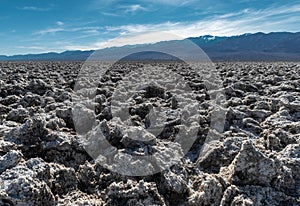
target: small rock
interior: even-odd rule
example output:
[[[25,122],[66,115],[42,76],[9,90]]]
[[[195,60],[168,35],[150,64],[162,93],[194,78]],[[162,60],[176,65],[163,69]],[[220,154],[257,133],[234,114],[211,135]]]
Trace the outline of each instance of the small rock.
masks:
[[[19,109],[14,109],[9,112],[6,118],[6,119],[10,121],[14,121],[20,123],[24,123],[29,116],[29,112],[26,109],[22,108],[17,108]]]
[[[23,156],[21,152],[13,150],[4,155],[5,156],[0,157],[0,173],[15,166],[21,161]]]

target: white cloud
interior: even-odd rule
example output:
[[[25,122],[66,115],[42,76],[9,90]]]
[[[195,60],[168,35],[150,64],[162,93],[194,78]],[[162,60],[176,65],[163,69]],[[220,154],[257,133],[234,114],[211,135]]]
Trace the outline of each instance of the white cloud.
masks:
[[[37,46],[19,46],[15,48],[25,49],[36,50],[46,50],[46,48],[45,47]]]
[[[84,27],[81,27],[69,28],[64,31],[71,32],[83,31],[92,30],[97,30],[101,29],[101,27],[95,26],[88,26]]]
[[[231,17],[236,17],[249,13],[251,13],[251,10],[249,9],[244,9],[244,10],[237,12],[229,13],[217,16],[219,17],[218,18],[222,19],[233,18]]]
[[[89,29],[91,30],[87,30],[83,31],[83,33],[90,34],[99,34],[99,31],[96,29]]]
[[[164,22],[166,23],[156,24],[134,24],[124,25],[117,27],[118,26],[114,27],[110,26],[104,28],[108,31],[121,31],[125,34],[143,33],[147,32],[156,31],[161,31],[167,28],[170,28],[178,26],[181,23],[175,22],[176,23],[168,22]]]
[[[18,9],[22,10],[33,11],[48,11],[51,9],[49,8],[43,8],[32,6],[26,6],[22,7],[18,7]]]
[[[185,1],[179,0],[145,0],[145,2],[147,2],[155,4],[162,4],[174,6],[182,6],[197,2],[202,3],[198,0],[183,0]]]
[[[85,30],[81,32],[84,34],[75,38],[72,39],[82,39],[92,37],[96,37],[98,36],[99,38],[100,32],[96,29],[93,29],[89,30]]]
[[[94,30],[98,30],[102,27],[82,27],[66,28],[59,27],[57,28],[50,28],[38,31],[33,33],[34,35],[38,35],[53,34],[60,32],[77,32],[82,31],[82,32]]]
[[[62,28],[48,28],[50,29],[41,30],[37,32],[33,33],[34,34],[42,35],[49,34],[54,34],[55,33],[64,31],[64,29]]]
[[[147,11],[147,9],[146,8],[141,6],[142,5],[136,4],[134,5],[126,6],[125,9],[126,7],[125,12],[128,13],[133,13],[137,11]]]
[[[101,12],[102,15],[107,16],[114,17],[118,17],[121,16],[115,13],[105,12]]]
[[[64,22],[60,21],[58,21],[57,20],[56,25],[61,26],[65,25],[64,24]]]

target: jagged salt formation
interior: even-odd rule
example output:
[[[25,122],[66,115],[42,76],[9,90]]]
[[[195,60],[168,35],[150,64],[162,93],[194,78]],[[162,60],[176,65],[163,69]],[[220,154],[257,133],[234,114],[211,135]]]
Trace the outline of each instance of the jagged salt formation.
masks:
[[[219,140],[210,145],[199,155],[207,136],[212,111],[207,91],[203,82],[182,63],[151,63],[156,66],[171,69],[184,77],[192,89],[198,104],[197,115],[199,126],[196,140],[187,154],[175,165],[157,174],[141,177],[128,177],[110,171],[94,160],[87,152],[81,143],[79,135],[75,132],[75,125],[79,123],[74,120],[72,114],[73,105],[72,98],[76,78],[82,63],[78,62],[45,62],[11,63],[0,63],[0,205],[300,205],[300,63],[218,63],[216,67],[222,78],[227,100],[227,111],[224,132]],[[135,141],[128,137],[133,132],[138,133],[140,127],[149,126],[149,112],[155,103],[176,112],[178,102],[171,94],[158,87],[151,85],[133,96],[128,122],[138,131],[127,131],[114,121],[111,106],[112,96],[124,76],[137,68],[146,66],[141,63],[121,63],[114,66],[103,78],[95,95],[95,101],[91,102],[91,111],[81,111],[85,108],[74,108],[88,120],[93,116],[100,129],[104,132],[106,140],[119,150],[126,150],[137,155],[151,154],[158,150],[167,152],[180,124],[175,112],[165,121],[164,116],[159,117],[168,124],[155,140],[148,132],[140,132],[140,137],[150,141]],[[88,131],[92,128],[84,128],[83,133]]]

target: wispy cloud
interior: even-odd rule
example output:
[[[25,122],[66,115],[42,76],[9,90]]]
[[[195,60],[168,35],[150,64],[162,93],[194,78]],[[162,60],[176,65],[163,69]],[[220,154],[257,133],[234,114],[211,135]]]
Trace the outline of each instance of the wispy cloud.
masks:
[[[86,30],[82,32],[88,34],[93,34],[93,35],[101,33],[96,29],[89,29],[91,30]]]
[[[120,17],[120,15],[116,14],[117,13],[105,12],[101,12],[102,15],[112,17]]]
[[[181,23],[177,22],[174,23],[170,22],[164,22],[166,23],[156,24],[133,24],[118,26],[109,26],[105,27],[105,30],[108,31],[113,32],[111,31],[123,33],[121,34],[125,35],[126,33],[127,35],[143,33],[148,32],[159,31],[163,31],[168,28],[173,28],[177,26]]]
[[[133,13],[139,11],[146,11],[148,10],[144,7],[138,4],[134,4],[136,5],[132,5],[124,7],[125,8],[125,12],[128,13]]]
[[[33,33],[35,35],[39,35],[54,34],[60,32],[81,32],[88,33],[92,31],[95,32],[102,28],[97,26],[93,27],[86,26],[86,27],[61,27],[49,28],[38,31]],[[63,24],[61,24],[61,26],[65,25]],[[56,24],[58,25],[57,22]]]
[[[18,46],[15,48],[23,49],[38,50],[46,50],[47,48],[46,47],[36,46]]]
[[[53,34],[59,32],[61,32],[65,30],[66,29],[60,28],[48,28],[50,29],[46,29],[38,31],[33,33],[34,35],[38,35]]]
[[[43,11],[48,11],[52,9],[50,7],[46,8],[42,8],[33,6],[25,6],[23,7],[18,7],[18,9],[28,11],[38,11],[42,12]]]
[[[237,12],[230,13],[224,14],[218,16],[219,19],[225,19],[229,18],[236,17],[247,14],[250,14],[251,13],[250,9],[244,9],[244,10]]]
[[[83,35],[81,35],[76,38],[73,39],[82,39],[92,37],[99,37],[100,33],[100,31],[96,29],[89,29],[91,30],[86,30],[82,31]]]
[[[58,21],[57,20],[56,25],[61,26],[65,25],[64,24],[64,22],[60,21]]]
[[[183,6],[191,4],[196,2],[201,3],[199,0],[145,0],[145,2],[148,2],[154,4],[161,4],[175,6]]]
[[[98,30],[102,28],[103,27],[93,26],[88,26],[84,27],[81,27],[69,28],[65,30],[71,32],[81,31],[94,30]]]
[[[53,28],[48,28],[32,33],[35,35],[41,35],[54,34],[59,32],[63,32],[67,30],[61,26],[65,25],[64,24],[63,22],[59,21],[56,22],[57,27]]]

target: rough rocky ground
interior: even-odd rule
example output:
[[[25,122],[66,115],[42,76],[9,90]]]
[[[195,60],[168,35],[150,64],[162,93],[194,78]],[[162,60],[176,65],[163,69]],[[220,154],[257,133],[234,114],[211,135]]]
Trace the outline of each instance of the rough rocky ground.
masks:
[[[82,64],[78,62],[5,62],[0,65],[0,205],[196,205],[300,205],[300,63],[217,63],[216,67],[222,78],[227,100],[227,111],[224,132],[219,140],[206,150],[204,155],[198,155],[205,140],[210,123],[211,108],[206,88],[184,65],[177,63],[154,63],[161,67],[167,67],[183,75],[190,84],[199,104],[198,114],[199,130],[196,140],[189,152],[180,162],[168,169],[156,174],[143,177],[128,177],[112,172],[93,160],[80,143],[80,139],[75,130],[72,115],[72,95],[75,81]],[[97,90],[95,101],[95,117],[106,134],[106,140],[119,149],[129,148],[135,152],[150,153],[142,149],[149,148],[163,149],[169,144],[154,145],[158,142],[147,142],[148,146],[128,139],[112,121],[110,102],[112,94],[125,73],[144,65],[140,63],[122,63],[106,74]],[[147,125],[149,105],[158,104],[176,110],[176,101],[164,90],[148,87],[144,92],[136,95],[130,112],[132,124],[136,126]],[[173,118],[157,138],[159,142],[171,143],[179,123]]]

